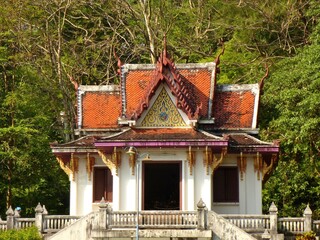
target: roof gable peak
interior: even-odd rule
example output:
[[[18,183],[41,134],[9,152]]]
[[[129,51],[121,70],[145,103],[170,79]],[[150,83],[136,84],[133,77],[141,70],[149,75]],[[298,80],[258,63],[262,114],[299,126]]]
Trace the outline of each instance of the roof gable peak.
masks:
[[[154,76],[150,83],[144,96],[141,100],[139,107],[132,118],[137,119],[141,116],[142,112],[149,107],[150,100],[159,86],[161,82],[166,82],[169,88],[172,93],[176,98],[176,106],[184,112],[185,112],[189,119],[197,119],[201,108],[202,104],[198,104],[193,93],[192,87],[190,87],[191,83],[182,75],[179,72],[170,56],[167,52],[166,47],[160,55],[156,64],[156,67],[154,72]]]

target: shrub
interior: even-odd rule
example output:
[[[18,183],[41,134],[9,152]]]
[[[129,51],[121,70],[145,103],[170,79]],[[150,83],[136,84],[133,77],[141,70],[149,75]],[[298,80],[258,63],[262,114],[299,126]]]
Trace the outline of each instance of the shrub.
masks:
[[[310,232],[307,232],[296,237],[296,240],[316,240],[316,234],[312,231],[308,231]]]
[[[42,238],[39,233],[37,228],[34,226],[32,227],[31,227],[19,230],[14,230],[0,231],[0,240],[41,240]]]

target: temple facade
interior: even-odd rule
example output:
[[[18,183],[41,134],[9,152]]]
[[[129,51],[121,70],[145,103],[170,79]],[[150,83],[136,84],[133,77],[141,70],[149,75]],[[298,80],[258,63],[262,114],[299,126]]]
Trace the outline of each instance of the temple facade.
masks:
[[[52,144],[51,148],[62,169],[68,174],[70,181],[70,215],[84,215],[96,209],[102,197],[112,205],[113,210],[183,210],[195,210],[197,203],[201,198],[208,208],[218,213],[249,214],[262,214],[262,184],[277,163],[279,148],[278,143],[267,143],[257,139],[258,130],[257,125],[261,84],[244,84],[220,85],[215,82],[218,70],[217,61],[205,63],[183,64],[175,64],[164,49],[156,64],[120,64],[120,85],[90,86],[80,85],[77,90],[77,133],[80,137],[75,141],[63,144]]]

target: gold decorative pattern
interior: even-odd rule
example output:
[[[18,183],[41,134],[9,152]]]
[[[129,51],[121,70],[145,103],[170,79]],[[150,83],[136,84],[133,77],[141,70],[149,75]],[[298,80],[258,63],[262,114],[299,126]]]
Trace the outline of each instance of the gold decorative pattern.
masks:
[[[196,152],[192,151],[192,149],[190,145],[187,153],[188,155],[187,161],[188,160],[189,165],[190,175],[192,175],[194,164],[195,166],[195,153]]]
[[[254,157],[254,171],[257,172],[257,179],[260,180],[260,175],[263,171],[263,159],[259,152],[258,151],[256,157]]]
[[[209,169],[212,163],[212,153],[211,149],[207,148],[209,147],[207,145],[204,152],[204,157],[203,162],[206,169],[206,174],[209,175]]]
[[[86,169],[87,171],[88,176],[88,180],[91,181],[91,175],[93,167],[95,164],[95,158],[91,156],[90,157],[90,153],[87,153]]]
[[[130,154],[129,157],[129,165],[131,169],[131,174],[134,175],[135,175],[136,158],[136,153],[132,154]]]
[[[215,171],[219,166],[222,162],[224,158],[227,153],[227,149],[226,147],[222,148],[219,159],[212,153],[211,148],[210,150],[208,146],[206,146],[204,153],[204,164],[206,168],[206,172],[208,176],[209,174],[209,167],[211,167],[213,175]]]
[[[57,156],[56,158],[59,163],[62,170],[63,170],[69,177],[71,173],[72,175],[72,171],[69,165],[65,164],[64,163],[64,162],[61,157],[59,157]]]
[[[73,175],[72,176],[74,182],[75,178],[75,173],[79,172],[78,171],[78,165],[79,159],[78,157],[74,157],[74,153],[71,153],[71,155],[70,164]]]
[[[224,158],[227,153],[227,148],[225,147],[223,148],[222,149],[220,154],[220,158],[218,159],[213,153],[212,161],[213,159],[211,167],[212,169],[213,174],[215,171],[219,166],[222,162]]]
[[[243,157],[242,151],[240,154],[240,157],[237,157],[238,169],[239,167],[240,172],[241,180],[243,180],[244,175],[246,171],[247,164],[247,160],[246,157]]]
[[[112,154],[108,154],[102,151],[103,150],[98,150],[98,153],[102,159],[102,160],[105,164],[111,171],[112,175],[118,175],[118,169],[120,165],[121,161],[121,153],[117,151],[117,149],[115,146]]]
[[[166,90],[163,88],[158,96],[156,100],[143,120],[141,124],[141,126],[146,127],[180,127],[187,126],[182,117],[179,113],[176,106],[175,105],[169,96]]]
[[[264,181],[265,176],[272,171],[273,167],[276,165],[277,159],[277,154],[273,153],[275,154],[272,154],[270,163],[268,166],[267,163],[264,162],[263,167],[262,177],[262,181]]]

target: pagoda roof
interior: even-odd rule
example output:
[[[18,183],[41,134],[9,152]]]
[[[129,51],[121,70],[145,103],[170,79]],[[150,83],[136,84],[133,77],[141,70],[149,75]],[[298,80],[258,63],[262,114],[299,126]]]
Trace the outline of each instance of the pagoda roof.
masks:
[[[137,120],[141,116],[142,112],[148,108],[150,101],[157,89],[161,82],[165,82],[168,86],[171,92],[176,98],[176,106],[185,112],[190,119],[197,119],[199,116],[199,111],[202,106],[202,102],[198,100],[198,98],[190,81],[179,72],[174,63],[168,55],[165,49],[158,59],[156,65],[149,83],[145,86],[145,90],[139,103],[129,114],[129,118]],[[126,84],[132,84],[128,76]]]

